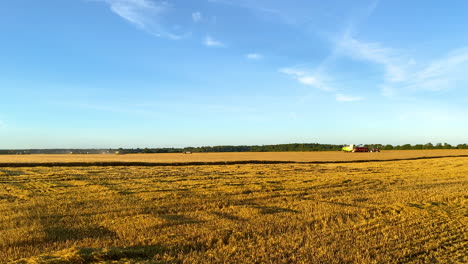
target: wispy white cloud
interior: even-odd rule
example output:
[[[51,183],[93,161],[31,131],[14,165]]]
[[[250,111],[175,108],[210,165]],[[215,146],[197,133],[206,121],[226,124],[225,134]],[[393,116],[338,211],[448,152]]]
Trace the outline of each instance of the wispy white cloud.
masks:
[[[415,73],[411,81],[409,81],[411,88],[419,90],[426,90],[435,91],[447,89],[455,86],[458,81],[468,81],[468,77],[465,70],[468,66],[468,47],[453,51],[442,59],[435,60],[431,62],[421,70]]]
[[[210,47],[221,47],[225,46],[224,43],[221,42],[215,39],[210,36],[207,36],[204,40],[204,42],[203,42],[205,46]]]
[[[278,9],[271,8],[263,6],[257,1],[243,0],[237,0],[233,1],[229,0],[208,0],[208,2],[217,4],[221,4],[249,10],[262,16],[266,16],[276,18],[284,22],[289,24],[293,24],[296,19],[290,16]]]
[[[246,58],[252,60],[259,60],[263,59],[263,55],[258,53],[250,53],[246,55]]]
[[[328,74],[329,68],[332,65],[342,56],[351,56],[358,59],[365,60],[373,62],[377,62],[384,65],[386,73],[388,79],[396,81],[402,78],[404,73],[392,60],[390,55],[391,50],[382,47],[377,43],[367,43],[361,42],[352,37],[352,33],[359,22],[364,20],[372,14],[379,4],[379,0],[373,0],[367,7],[361,17],[352,19],[348,24],[344,33],[341,37],[334,41],[329,54],[311,70],[305,70],[294,68],[284,68],[279,71],[289,75],[299,82],[305,85],[311,86],[329,92],[334,92],[336,100],[340,102],[351,102],[364,100],[364,97],[347,95],[337,92],[344,90],[344,87],[336,87],[336,83],[334,84],[333,79],[329,77],[332,74]]]
[[[324,79],[326,79],[324,77],[319,74],[313,74],[309,72],[306,70],[295,68],[283,68],[279,70],[279,72],[290,76],[297,81],[304,85],[305,85],[317,88],[321,90],[328,91],[333,91],[334,89],[325,83]]]
[[[283,68],[278,71],[284,74],[288,75],[292,77],[301,84],[319,89],[326,92],[335,93],[335,97],[336,101],[341,102],[352,102],[364,100],[364,98],[360,96],[355,96],[347,95],[337,92],[337,89],[333,88],[329,83],[324,75],[319,71],[321,70],[316,70],[313,74],[308,71],[303,69],[293,68]]]
[[[439,60],[434,61],[425,69],[418,74],[418,77],[424,79],[438,78],[438,77],[452,73],[458,66],[467,62],[468,62],[468,48],[462,48],[464,49],[457,50],[453,52],[446,57]]]
[[[192,13],[192,18],[194,22],[200,22],[202,19],[203,18],[201,13],[197,11],[197,12]]]
[[[381,43],[375,42],[364,42],[346,33],[336,44],[339,55],[380,65],[384,69],[383,82],[380,86],[382,95],[391,97],[400,92],[429,91],[436,91],[448,89],[456,87],[459,82],[463,81],[468,82],[468,77],[464,70],[468,65],[468,47],[454,50],[442,58],[423,63],[423,62],[418,63],[412,58],[396,50],[387,47]]]
[[[357,96],[352,96],[341,94],[336,94],[336,100],[339,102],[351,102],[360,101],[364,99],[364,98]]]
[[[389,48],[385,47],[379,43],[375,42],[363,42],[351,36],[349,32],[344,34],[344,35],[336,44],[338,51],[341,55],[347,56],[359,60],[366,61],[384,66],[386,80],[390,82],[400,82],[406,79],[406,66],[396,54],[396,52]]]
[[[153,35],[158,37],[162,37],[172,39],[180,39],[187,35],[186,33],[182,34],[176,34],[166,29],[162,22],[163,17],[171,8],[170,4],[165,1],[139,0],[101,0],[108,4],[112,12],[113,12],[122,18],[131,23],[140,29],[144,30]]]

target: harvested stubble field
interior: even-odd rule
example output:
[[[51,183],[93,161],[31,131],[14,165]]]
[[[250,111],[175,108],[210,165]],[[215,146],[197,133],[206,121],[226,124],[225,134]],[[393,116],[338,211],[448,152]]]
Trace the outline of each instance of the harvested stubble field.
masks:
[[[397,151],[385,151],[378,153],[346,153],[337,151],[323,152],[251,152],[229,153],[197,153],[186,155],[180,153],[166,154],[128,154],[124,155],[94,154],[90,155],[80,154],[49,155],[45,154],[31,155],[0,155],[0,165],[19,164],[31,164],[44,163],[53,164],[74,163],[106,163],[112,165],[112,163],[125,163],[125,164],[138,162],[147,163],[203,163],[257,161],[262,161],[273,162],[277,161],[286,162],[338,162],[357,161],[380,160],[400,160],[436,157],[459,156],[468,156],[468,149],[455,149],[453,150],[419,150]]]
[[[92,263],[97,262],[120,263],[468,263],[468,236],[467,232],[468,204],[468,157],[453,157],[433,159],[360,163],[320,164],[251,164],[186,166],[44,167],[0,168],[0,262],[33,263]]]

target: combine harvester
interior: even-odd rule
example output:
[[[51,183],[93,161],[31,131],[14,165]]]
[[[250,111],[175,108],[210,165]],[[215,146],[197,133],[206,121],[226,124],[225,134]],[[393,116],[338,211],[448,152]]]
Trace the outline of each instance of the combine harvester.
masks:
[[[367,147],[361,146],[363,145],[356,146],[353,144],[351,145],[347,145],[343,146],[342,151],[347,152],[380,152],[380,150],[376,148],[372,149],[370,149]]]

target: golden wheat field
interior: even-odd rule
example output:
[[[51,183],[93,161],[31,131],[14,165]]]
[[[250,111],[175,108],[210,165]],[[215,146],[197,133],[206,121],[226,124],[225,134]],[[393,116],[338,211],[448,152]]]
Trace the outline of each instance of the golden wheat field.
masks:
[[[196,153],[185,155],[180,153],[162,154],[132,154],[120,155],[98,154],[78,154],[74,155],[70,154],[48,155],[49,154],[26,155],[0,155],[0,163],[37,163],[96,162],[152,162],[156,163],[179,162],[213,162],[236,161],[285,161],[308,162],[325,162],[344,161],[377,160],[414,159],[412,158],[468,155],[468,149],[454,149],[452,150],[417,150],[395,151],[385,151],[378,153],[346,153],[338,151],[310,152],[265,152],[211,153]]]
[[[385,161],[364,163],[316,164],[251,164],[186,166],[42,167],[0,168],[0,263],[249,263],[468,263],[468,157],[450,157],[418,160]],[[382,152],[374,155],[398,155]]]

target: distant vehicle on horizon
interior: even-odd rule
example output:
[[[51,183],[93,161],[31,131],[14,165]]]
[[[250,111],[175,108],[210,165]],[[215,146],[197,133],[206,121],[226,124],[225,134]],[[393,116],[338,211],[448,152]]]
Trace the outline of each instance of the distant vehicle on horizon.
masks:
[[[377,148],[370,149],[367,147],[361,146],[363,145],[356,146],[353,144],[349,145],[347,145],[343,146],[342,151],[347,152],[379,152],[381,151]]]

